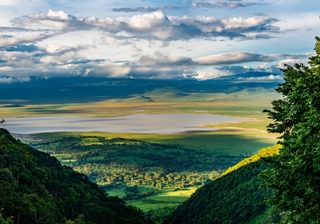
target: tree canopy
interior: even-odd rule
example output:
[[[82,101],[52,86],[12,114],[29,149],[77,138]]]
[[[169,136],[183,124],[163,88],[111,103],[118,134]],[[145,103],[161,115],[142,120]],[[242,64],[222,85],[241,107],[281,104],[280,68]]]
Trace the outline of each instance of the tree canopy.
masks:
[[[280,213],[282,223],[320,223],[320,38],[317,36],[315,50],[316,54],[310,58],[308,65],[298,64],[291,66],[287,66],[283,71],[284,81],[276,90],[284,97],[273,102],[273,108],[266,111],[273,120],[273,123],[268,126],[268,131],[282,134],[280,142],[283,146],[280,155],[271,159],[271,167],[264,173],[267,186],[274,190],[270,202],[278,213]]]
[[[141,211],[125,205],[124,201],[114,197],[110,197],[95,184],[90,182],[86,176],[75,172],[70,168],[64,167],[54,158],[45,153],[37,151],[13,138],[6,130],[0,128],[0,223],[9,223],[52,224],[60,223],[95,224],[101,223],[124,224],[141,224],[146,222]]]

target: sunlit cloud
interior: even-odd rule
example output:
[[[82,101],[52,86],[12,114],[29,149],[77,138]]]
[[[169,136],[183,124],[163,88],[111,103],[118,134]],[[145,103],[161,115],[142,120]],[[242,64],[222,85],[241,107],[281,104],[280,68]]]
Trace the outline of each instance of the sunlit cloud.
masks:
[[[319,15],[314,10],[319,1],[310,0],[311,7],[298,1],[294,1],[291,8],[280,9],[289,1],[221,0],[190,0],[181,2],[173,1],[143,1],[134,1],[124,4],[120,2],[99,0],[94,3],[82,0],[77,2],[64,0],[59,1],[39,0],[5,0],[0,2],[1,20],[7,19],[10,23],[0,23],[0,75],[2,84],[15,82],[35,76],[45,77],[60,76],[88,76],[163,79],[197,79],[201,80],[228,77],[242,73],[266,72],[264,80],[276,79],[283,65],[305,62],[308,58],[313,47],[310,40],[320,31]]]
[[[194,17],[184,16],[166,16],[163,11],[158,11],[127,17],[107,18],[101,19],[93,17],[77,17],[66,13],[62,11],[56,11],[50,10],[46,13],[34,14],[17,18],[11,21],[16,28],[27,28],[40,31],[59,31],[68,32],[78,30],[88,30],[97,29],[102,30],[119,38],[129,38],[152,39],[166,40],[166,41],[183,39],[184,40],[195,38],[235,38],[244,39],[256,37],[257,38],[269,38],[279,32],[279,28],[273,25],[278,19],[266,16],[240,17],[235,17],[217,18],[209,16],[198,16]]]

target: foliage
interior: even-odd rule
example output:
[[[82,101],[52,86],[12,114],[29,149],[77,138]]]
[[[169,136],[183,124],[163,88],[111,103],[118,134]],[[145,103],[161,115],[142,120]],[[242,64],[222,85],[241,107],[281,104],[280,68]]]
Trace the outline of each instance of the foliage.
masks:
[[[162,224],[167,217],[173,212],[174,208],[169,207],[165,207],[156,210],[152,210],[147,213],[146,216],[148,218],[157,224]]]
[[[166,192],[162,192],[145,197],[139,199],[126,201],[131,205],[140,208],[142,211],[154,214],[155,213],[160,214],[159,210],[166,209],[171,209],[175,208],[185,201],[195,192],[196,188],[192,188],[188,190],[172,191]]]
[[[320,116],[320,38],[316,38],[316,55],[310,58],[309,65],[297,64],[294,66],[287,66],[284,70],[284,83],[279,86],[276,90],[283,95],[282,99],[274,101],[272,110],[266,110],[274,122],[269,125],[269,132],[282,133],[281,142],[283,146],[279,156],[273,158],[270,162],[272,166],[264,175],[266,179],[266,183],[273,191],[272,197],[270,201],[277,211],[281,213],[281,221],[284,223],[320,223]]]
[[[264,158],[272,157],[273,156],[278,155],[281,147],[281,145],[274,145],[276,146],[264,148],[262,149],[257,153],[249,157],[242,160],[235,165],[230,167],[223,172],[220,177],[221,177],[237,170],[242,167],[247,166],[248,164],[256,162]]]
[[[279,215],[277,214],[273,214],[272,208],[268,206],[266,210],[262,211],[264,212],[260,214],[252,219],[248,220],[247,224],[274,224],[279,223]]]
[[[125,196],[122,198],[126,200],[138,199],[149,196],[160,191],[174,191],[198,187],[217,177],[221,171],[243,158],[240,156],[230,156],[187,148],[177,145],[152,143],[140,140],[117,138],[108,139],[104,137],[92,136],[79,136],[77,137],[64,137],[52,141],[32,144],[34,147],[42,151],[47,152],[57,158],[65,165],[71,166],[77,171],[86,175],[95,182],[106,190],[121,189],[125,189]]]
[[[13,224],[13,217],[3,217],[2,212],[2,208],[0,211],[0,223],[3,224]]]
[[[265,201],[269,194],[269,193],[263,186],[259,174],[263,170],[265,165],[261,160],[260,162],[251,163],[236,170],[202,187],[193,194],[190,199],[185,202],[176,209],[165,222],[167,224],[178,224],[182,223],[187,224],[199,224],[214,223],[218,224],[247,223],[251,219],[266,211],[267,207]]]
[[[93,183],[89,182],[86,176],[76,173],[70,168],[62,167],[58,161],[47,154],[40,152],[29,147],[16,140],[4,129],[0,129],[0,207],[2,211],[1,219],[5,219],[8,224],[11,220],[3,217],[13,217],[15,224],[26,223],[44,224],[63,223],[85,223],[89,224],[102,223],[145,223],[142,213],[134,208],[125,205],[123,201],[118,198],[108,196]]]

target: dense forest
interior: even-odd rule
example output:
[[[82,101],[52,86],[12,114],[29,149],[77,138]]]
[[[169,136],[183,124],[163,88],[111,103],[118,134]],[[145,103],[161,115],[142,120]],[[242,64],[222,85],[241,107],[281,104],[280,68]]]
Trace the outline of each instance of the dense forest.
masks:
[[[271,192],[264,186],[264,182],[260,175],[263,170],[265,170],[268,165],[262,158],[275,155],[277,152],[277,147],[270,147],[262,150],[258,153],[240,162],[231,168],[232,171],[226,172],[223,176],[199,189],[191,198],[178,207],[167,219],[164,223],[169,224],[177,224],[181,223],[188,224],[194,224],[213,223],[218,224],[249,223],[257,217],[266,214],[268,209],[266,200],[270,195]],[[276,221],[272,216],[263,217],[265,222]]]
[[[107,139],[109,138],[94,136],[76,136],[72,137],[65,137],[52,141],[39,142],[35,141],[32,146],[39,150],[46,152],[55,157],[63,164],[71,167],[75,170],[88,176],[90,180],[96,183],[101,187],[107,190],[114,189],[124,189],[124,194],[123,199],[129,200],[148,196],[153,193],[161,191],[173,191],[187,189],[191,187],[198,187],[216,178],[220,172],[242,159],[244,156],[235,156],[223,155],[218,153],[192,149],[183,147],[179,145],[164,144],[152,143],[140,140],[117,138]],[[135,189],[140,187],[140,191]]]
[[[99,189],[97,185],[89,181],[85,175],[74,172],[71,168],[61,166],[58,160],[45,153],[35,150],[13,138],[6,130],[0,129],[0,223],[31,224],[36,223],[48,224],[55,223],[76,224],[117,223],[121,224],[128,223],[146,223],[141,212],[132,207],[126,206],[124,202],[118,198],[107,196],[104,191]]]
[[[274,157],[269,168],[264,174],[266,184],[272,191],[272,195],[269,201],[275,210],[281,214],[281,223],[320,223],[320,117],[320,38],[316,37],[315,56],[310,57],[308,65],[301,64],[297,64],[293,66],[287,66],[284,70],[284,82],[276,90],[284,97],[273,102],[273,108],[266,111],[273,122],[268,126],[269,132],[281,133],[281,143],[283,146],[278,157]]]

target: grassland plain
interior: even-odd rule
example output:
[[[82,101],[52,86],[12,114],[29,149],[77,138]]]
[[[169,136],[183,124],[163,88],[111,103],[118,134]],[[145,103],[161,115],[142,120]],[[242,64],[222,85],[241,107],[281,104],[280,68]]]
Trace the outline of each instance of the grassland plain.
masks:
[[[68,114],[89,116],[104,117],[121,116],[139,113],[153,114],[180,113],[202,113],[252,118],[258,118],[263,117],[260,112],[264,109],[270,107],[270,102],[279,96],[276,93],[268,89],[262,89],[245,90],[228,93],[183,93],[171,88],[164,88],[155,90],[139,95],[133,95],[127,98],[121,99],[112,99],[93,102],[79,103],[34,104],[31,102],[19,102],[14,101],[10,104],[0,104],[0,116],[8,118],[13,117],[29,116],[68,115]]]

